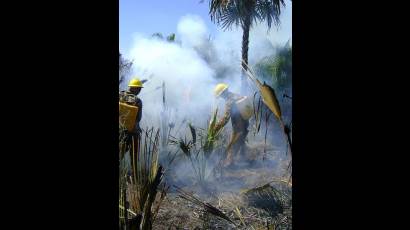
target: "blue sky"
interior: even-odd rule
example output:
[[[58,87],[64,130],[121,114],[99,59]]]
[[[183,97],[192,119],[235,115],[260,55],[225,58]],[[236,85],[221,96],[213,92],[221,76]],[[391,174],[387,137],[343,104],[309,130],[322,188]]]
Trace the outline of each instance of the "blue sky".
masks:
[[[119,39],[120,43],[119,46],[120,52],[125,53],[131,48],[133,41],[133,37],[135,33],[141,33],[146,35],[150,35],[154,33],[159,32],[165,35],[176,32],[178,22],[182,16],[189,14],[197,15],[201,17],[205,23],[210,34],[213,35],[221,31],[216,25],[211,22],[208,13],[208,0],[206,0],[202,3],[198,0],[178,0],[174,1],[168,0],[119,0],[119,24]],[[280,36],[291,38],[291,1],[286,1],[287,6],[281,17],[282,24],[280,32]]]

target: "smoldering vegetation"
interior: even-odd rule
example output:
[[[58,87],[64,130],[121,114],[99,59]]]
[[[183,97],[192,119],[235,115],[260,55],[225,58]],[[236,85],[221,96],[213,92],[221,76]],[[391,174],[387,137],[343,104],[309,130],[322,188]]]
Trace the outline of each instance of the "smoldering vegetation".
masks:
[[[215,122],[224,114],[224,104],[222,100],[216,100],[212,93],[213,87],[220,82],[228,83],[232,92],[240,93],[240,54],[237,47],[222,46],[227,42],[223,36],[212,39],[207,36],[207,31],[200,19],[193,17],[184,17],[178,26],[176,35],[166,38],[159,36],[137,36],[133,48],[127,57],[121,57],[124,69],[120,74],[120,90],[126,89],[126,84],[134,75],[146,80],[140,97],[143,102],[143,117],[141,124],[143,131],[141,152],[128,152],[124,145],[124,141],[120,142],[121,170],[120,191],[127,191],[120,199],[120,220],[138,223],[139,229],[292,229],[291,126],[292,122],[291,91],[292,74],[291,69],[291,43],[274,46],[266,39],[260,49],[255,49],[256,55],[252,54],[249,67],[248,80],[252,93],[248,97],[252,98],[253,106],[253,114],[250,120],[249,131],[246,141],[246,156],[235,155],[236,168],[225,169],[222,164],[230,147],[232,128],[230,123],[221,129],[216,131]],[[128,175],[130,154],[135,154],[134,159],[138,159],[135,175]],[[272,93],[277,104],[268,101]],[[120,141],[125,138],[120,133]],[[261,88],[268,87],[265,93]]]

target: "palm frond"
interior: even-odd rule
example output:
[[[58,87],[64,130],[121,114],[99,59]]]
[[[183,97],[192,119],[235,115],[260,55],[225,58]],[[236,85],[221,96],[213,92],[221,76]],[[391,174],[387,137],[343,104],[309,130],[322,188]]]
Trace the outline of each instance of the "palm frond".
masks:
[[[254,1],[246,0],[210,0],[209,9],[209,13],[211,20],[221,26],[224,31],[230,28],[234,25],[236,26],[240,25],[242,26],[245,24],[246,20],[250,18],[251,25],[255,23],[260,22],[266,21],[269,29],[272,25],[272,24],[276,26],[280,25],[280,16],[282,7],[285,7],[285,3],[284,0],[252,0]]]
[[[241,21],[242,17],[240,8],[233,4],[230,4],[225,7],[222,7],[216,8],[210,12],[211,21],[215,22],[222,27],[223,31],[224,30],[230,29],[234,24],[236,26],[241,25]]]
[[[164,37],[162,34],[163,33],[156,33],[152,34],[152,36],[153,38],[157,38],[162,40]]]
[[[238,225],[230,219],[226,214],[219,209],[212,205],[199,199],[198,197],[194,196],[194,194],[187,192],[180,188],[174,185],[174,186],[179,194],[179,197],[188,201],[200,207],[206,212],[229,222],[236,226]]]
[[[175,40],[175,33],[173,33],[168,36],[166,37],[168,38],[166,38],[168,42],[174,42]]]
[[[272,79],[274,84],[273,84],[275,88],[282,88],[289,84],[289,81],[291,81],[292,75],[292,48],[287,45],[283,47],[278,48],[277,54],[270,56],[266,57],[260,61],[254,66],[258,76],[262,76],[263,79]]]
[[[260,21],[266,21],[269,29],[272,25],[273,24],[276,26],[280,25],[280,21],[281,7],[285,7],[285,5],[284,0],[259,0],[258,2],[257,0],[255,7],[257,14],[257,16]]]

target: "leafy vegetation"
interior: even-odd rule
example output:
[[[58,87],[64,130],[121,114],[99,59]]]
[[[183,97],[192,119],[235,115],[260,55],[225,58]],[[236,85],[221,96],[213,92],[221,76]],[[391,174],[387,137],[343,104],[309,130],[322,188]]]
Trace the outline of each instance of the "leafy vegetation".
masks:
[[[277,48],[277,54],[269,56],[264,58],[255,65],[255,70],[258,76],[259,76],[263,79],[273,83],[272,87],[278,91],[282,91],[290,87],[292,83],[292,47],[287,43],[285,46]]]

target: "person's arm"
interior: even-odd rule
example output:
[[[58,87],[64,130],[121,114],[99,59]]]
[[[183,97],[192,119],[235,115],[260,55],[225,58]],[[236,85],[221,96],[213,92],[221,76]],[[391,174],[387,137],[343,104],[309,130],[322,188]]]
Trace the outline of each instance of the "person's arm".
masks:
[[[215,129],[217,130],[225,126],[228,122],[231,117],[231,112],[232,104],[234,103],[230,102],[227,102],[225,106],[225,111],[224,115],[220,121],[216,124]]]
[[[142,116],[142,103],[141,99],[137,98],[136,103],[137,108],[138,106],[137,120],[137,122],[138,124],[141,120]]]

